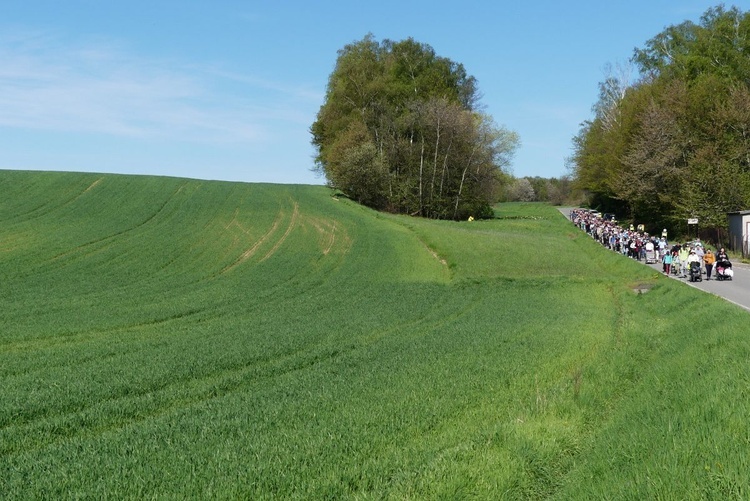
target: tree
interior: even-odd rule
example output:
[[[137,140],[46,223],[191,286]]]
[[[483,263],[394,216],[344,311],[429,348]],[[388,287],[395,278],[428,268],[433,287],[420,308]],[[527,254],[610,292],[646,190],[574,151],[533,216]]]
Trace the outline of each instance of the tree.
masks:
[[[516,179],[510,186],[508,193],[508,201],[517,201],[528,202],[536,200],[536,195],[530,180],[524,177]]]
[[[635,50],[631,61],[640,71],[640,79],[623,90],[619,80],[608,78],[600,84],[599,100],[593,108],[594,118],[584,123],[573,141],[574,153],[571,160],[575,186],[589,193],[593,202],[601,207],[609,202],[634,218],[668,227],[679,227],[689,217],[699,217],[702,223],[719,229],[726,226],[725,213],[746,208],[750,200],[750,42],[750,14],[733,7],[729,9],[720,6],[706,10],[698,23],[687,21],[667,28],[648,41],[643,48]]]
[[[599,83],[599,99],[593,108],[595,115],[601,122],[602,127],[607,131],[614,129],[621,123],[621,104],[623,101],[629,85],[630,75],[633,68],[629,65],[618,65],[616,72],[609,63],[605,68],[605,80]]]
[[[467,73],[462,65],[436,55],[431,47],[413,40],[376,42],[370,34],[363,39],[346,46],[339,53],[335,68],[329,79],[325,101],[311,127],[312,141],[317,150],[316,169],[324,175],[330,185],[343,191],[352,198],[373,208],[429,217],[461,219],[468,215],[489,215],[503,179],[503,169],[507,168],[518,143],[518,135],[494,124],[491,118],[476,111],[479,101],[476,80]]]
[[[386,197],[387,175],[387,169],[375,145],[370,139],[365,126],[361,121],[353,121],[346,130],[337,137],[331,148],[329,175],[333,184],[346,193],[353,199],[365,205],[376,206],[382,204],[382,200]]]
[[[572,198],[572,187],[570,179],[567,175],[560,178],[552,178],[547,181],[547,201],[552,204],[559,206],[570,203]]]

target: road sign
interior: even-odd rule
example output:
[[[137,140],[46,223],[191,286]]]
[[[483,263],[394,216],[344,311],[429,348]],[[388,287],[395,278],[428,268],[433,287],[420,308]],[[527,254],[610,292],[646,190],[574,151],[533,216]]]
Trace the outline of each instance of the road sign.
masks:
[[[688,218],[687,220],[687,224],[690,225],[697,225],[698,223],[698,218]]]

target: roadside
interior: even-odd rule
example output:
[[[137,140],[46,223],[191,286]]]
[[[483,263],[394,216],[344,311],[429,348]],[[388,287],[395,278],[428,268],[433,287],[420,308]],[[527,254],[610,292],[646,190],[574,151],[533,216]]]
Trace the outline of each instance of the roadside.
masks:
[[[750,311],[750,266],[745,264],[732,262],[732,267],[734,274],[733,280],[727,281],[719,281],[714,278],[707,280],[705,274],[702,276],[704,281],[694,282],[690,282],[689,279],[682,279],[677,276],[670,274],[670,278],[683,282],[688,285],[723,298],[741,307]],[[647,265],[662,273],[662,265],[659,263]]]
[[[705,280],[705,275],[703,275],[704,280],[700,282],[691,282],[687,279],[682,279],[674,275],[670,275],[671,278],[685,283],[685,284],[718,296],[743,308],[750,311],[750,266],[743,263],[732,261],[732,267],[734,274],[733,280],[729,281]],[[570,221],[570,212],[575,208],[569,207],[559,208],[559,210],[568,221]],[[649,266],[658,272],[662,272],[662,267],[661,263],[651,264],[647,265],[643,263],[644,265]]]

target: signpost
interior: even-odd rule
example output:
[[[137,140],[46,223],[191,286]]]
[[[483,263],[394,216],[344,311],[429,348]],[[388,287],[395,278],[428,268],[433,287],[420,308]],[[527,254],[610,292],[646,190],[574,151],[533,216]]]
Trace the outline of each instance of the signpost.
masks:
[[[689,238],[690,236],[690,226],[694,225],[697,226],[698,224],[698,218],[689,218],[687,219],[688,229]],[[695,236],[697,237],[697,230]]]

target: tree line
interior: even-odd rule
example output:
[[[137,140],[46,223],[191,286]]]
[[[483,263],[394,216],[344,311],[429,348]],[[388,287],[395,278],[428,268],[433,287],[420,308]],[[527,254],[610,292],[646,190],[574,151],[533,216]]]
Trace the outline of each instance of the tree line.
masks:
[[[573,142],[573,154],[570,158],[574,187],[585,191],[592,206],[660,228],[667,227],[677,232],[686,232],[687,218],[698,218],[702,227],[719,230],[727,226],[726,213],[750,208],[750,14],[735,7],[718,6],[708,9],[697,24],[689,21],[668,27],[634,51],[628,67],[610,71],[599,85],[599,99],[593,107],[593,118],[583,123]],[[630,83],[628,68],[637,69],[638,78]]]
[[[312,143],[316,149],[315,169],[324,175],[328,184],[356,201],[379,210],[444,219],[455,219],[491,217],[492,207],[511,178],[507,170],[519,142],[518,134],[494,123],[492,117],[481,112],[480,97],[476,79],[468,74],[463,65],[437,55],[431,47],[410,38],[402,41],[376,41],[371,34],[361,40],[347,45],[339,51],[335,67],[329,78],[324,101],[311,128]]]
[[[501,202],[514,202],[518,201],[527,202],[544,202],[559,206],[572,204],[577,206],[581,194],[574,190],[572,179],[568,176],[545,178],[537,176],[526,176],[519,178],[512,178],[505,186],[504,192],[500,199]]]

